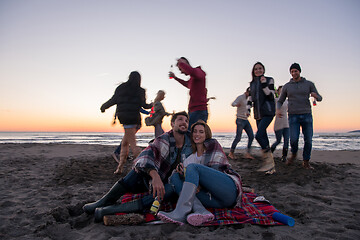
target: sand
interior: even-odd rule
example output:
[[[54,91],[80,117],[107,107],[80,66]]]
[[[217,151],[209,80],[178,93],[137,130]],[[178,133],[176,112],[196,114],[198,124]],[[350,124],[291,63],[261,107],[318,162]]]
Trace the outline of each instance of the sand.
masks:
[[[246,224],[215,227],[194,227],[189,225],[179,226],[170,224],[129,226],[106,226],[101,223],[93,223],[93,216],[89,216],[82,211],[83,204],[98,199],[120,178],[113,175],[116,164],[110,155],[115,147],[95,145],[44,144],[0,144],[0,239],[197,239],[332,239],[360,239],[360,151],[313,151],[312,159],[313,171],[302,169],[300,161],[289,167],[280,161],[280,149],[275,154],[278,173],[269,177],[255,171],[261,162],[259,156],[254,160],[242,159],[242,151],[235,153],[238,159],[230,162],[243,178],[243,184],[253,187],[256,193],[264,196],[279,210],[295,219],[295,226],[274,226],[268,227]],[[126,169],[131,168],[131,163],[127,163]],[[255,155],[260,155],[255,149]]]

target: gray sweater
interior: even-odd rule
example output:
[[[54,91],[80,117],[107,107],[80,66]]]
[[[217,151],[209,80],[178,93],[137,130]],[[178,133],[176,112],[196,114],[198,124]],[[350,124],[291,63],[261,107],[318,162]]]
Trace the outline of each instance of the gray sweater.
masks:
[[[279,110],[287,97],[288,99],[288,114],[302,114],[311,113],[311,104],[309,98],[311,92],[315,92],[318,96],[317,101],[322,101],[322,97],[318,92],[313,82],[309,81],[302,77],[301,78],[300,82],[296,82],[292,79],[287,83],[283,86],[281,94],[277,103],[277,107]]]

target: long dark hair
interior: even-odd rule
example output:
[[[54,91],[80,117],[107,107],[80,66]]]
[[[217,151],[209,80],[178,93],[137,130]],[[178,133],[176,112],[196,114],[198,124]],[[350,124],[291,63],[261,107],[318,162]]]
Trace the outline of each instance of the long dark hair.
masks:
[[[259,64],[260,65],[262,66],[264,70],[264,75],[265,73],[265,69],[264,65],[260,62],[256,62],[253,66],[251,74],[252,74],[252,80],[254,80],[256,76],[255,76],[254,72],[255,68],[255,66]]]
[[[140,88],[141,82],[141,76],[139,72],[135,71],[134,71],[130,73],[129,78],[127,82],[125,82],[125,84],[128,88],[133,89]]]
[[[205,134],[205,140],[212,138],[212,132],[209,126],[202,120],[198,120],[198,121],[194,123],[191,127],[191,141],[193,152],[193,153],[197,151],[197,148],[195,143],[194,142],[193,138],[193,134],[195,126],[200,125],[204,126]],[[204,148],[206,151],[206,148],[204,144]]]
[[[141,82],[141,76],[138,71],[134,71],[130,73],[128,81],[121,83],[116,90],[116,94],[119,95],[123,95],[131,97],[140,97],[143,90],[140,86]]]

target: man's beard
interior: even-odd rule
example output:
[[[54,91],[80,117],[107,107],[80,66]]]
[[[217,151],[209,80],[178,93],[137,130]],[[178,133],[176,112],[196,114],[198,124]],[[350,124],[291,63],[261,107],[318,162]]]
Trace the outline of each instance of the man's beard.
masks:
[[[187,133],[187,129],[186,131],[183,131],[179,129],[177,129],[176,132],[183,135]]]

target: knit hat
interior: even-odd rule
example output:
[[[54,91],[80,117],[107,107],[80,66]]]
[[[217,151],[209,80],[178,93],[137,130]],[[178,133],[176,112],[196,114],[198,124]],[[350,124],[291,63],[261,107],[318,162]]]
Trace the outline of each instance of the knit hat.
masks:
[[[301,71],[301,69],[299,64],[297,63],[293,63],[290,67],[290,72],[292,68],[293,69],[297,69],[300,73]]]

